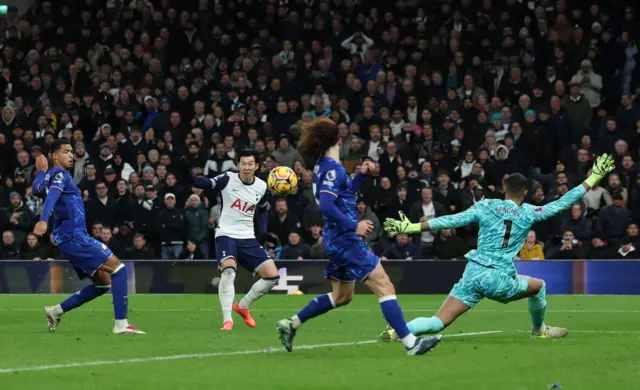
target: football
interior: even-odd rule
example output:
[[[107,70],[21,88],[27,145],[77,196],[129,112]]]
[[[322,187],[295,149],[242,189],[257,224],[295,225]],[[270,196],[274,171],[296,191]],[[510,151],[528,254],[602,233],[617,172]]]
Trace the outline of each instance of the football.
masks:
[[[269,174],[268,179],[268,186],[273,193],[279,195],[285,195],[292,194],[295,190],[298,183],[298,179],[297,175],[291,168],[284,166],[274,168]]]

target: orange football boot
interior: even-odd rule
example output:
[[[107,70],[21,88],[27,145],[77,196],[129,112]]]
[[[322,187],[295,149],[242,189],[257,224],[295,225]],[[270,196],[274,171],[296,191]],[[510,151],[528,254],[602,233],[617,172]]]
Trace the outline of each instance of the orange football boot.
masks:
[[[233,304],[233,310],[239,315],[242,317],[246,325],[252,328],[256,328],[256,323],[254,319],[252,317],[249,311],[249,309],[246,309],[240,308],[238,303]]]

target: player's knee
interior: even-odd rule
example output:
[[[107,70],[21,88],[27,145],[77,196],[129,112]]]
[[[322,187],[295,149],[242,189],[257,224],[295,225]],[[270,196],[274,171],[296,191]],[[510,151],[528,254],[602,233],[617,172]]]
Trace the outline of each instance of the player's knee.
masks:
[[[536,296],[540,298],[544,298],[546,295],[546,285],[545,281],[541,280],[541,283],[540,288],[536,295]]]
[[[279,282],[280,279],[279,274],[278,276],[272,277],[268,277],[262,278],[262,279],[267,286],[269,286],[270,289],[274,288]]]
[[[386,280],[381,283],[379,287],[381,296],[389,296],[394,295],[396,294],[395,289],[395,288],[392,282],[387,278]]]
[[[228,266],[230,267],[226,267],[221,270],[221,279],[231,279],[231,280],[235,279],[236,271],[235,267],[232,267]]]
[[[111,273],[109,272],[98,269],[93,275],[91,279],[94,285],[99,286],[110,286],[111,284]]]
[[[236,269],[232,267],[228,267],[221,270],[221,275],[220,282],[218,288],[221,293],[229,292],[233,291],[234,287],[236,273]]]
[[[528,288],[533,294],[537,296],[541,294],[545,295],[544,294],[546,290],[546,285],[544,281],[540,279],[534,278],[530,278],[528,282],[529,285]]]
[[[344,306],[350,303],[351,302],[353,297],[350,295],[340,295],[335,298],[335,306],[338,307]]]
[[[110,273],[113,275],[117,273],[123,271],[121,270],[125,269],[125,264],[120,262],[119,263],[119,259],[118,262],[113,269],[114,270]]]

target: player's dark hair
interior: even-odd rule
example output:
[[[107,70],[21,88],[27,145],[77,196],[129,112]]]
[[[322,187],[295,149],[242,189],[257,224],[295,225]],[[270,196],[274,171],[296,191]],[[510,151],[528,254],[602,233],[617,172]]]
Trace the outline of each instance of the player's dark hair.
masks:
[[[255,163],[258,164],[259,162],[259,153],[254,149],[250,149],[248,148],[241,151],[238,156],[238,163],[242,157],[252,157],[255,159]]]
[[[339,129],[335,122],[326,117],[320,117],[315,120],[309,125],[303,126],[302,133],[299,143],[298,148],[302,156],[314,162],[324,155],[326,151],[337,143],[339,138]]]
[[[64,138],[60,138],[62,139],[55,139],[51,145],[51,153],[55,153],[59,151],[64,145],[71,145],[70,141]]]
[[[506,191],[513,195],[520,196],[527,190],[528,186],[528,182],[527,178],[523,175],[519,173],[513,173],[504,180],[504,184]]]

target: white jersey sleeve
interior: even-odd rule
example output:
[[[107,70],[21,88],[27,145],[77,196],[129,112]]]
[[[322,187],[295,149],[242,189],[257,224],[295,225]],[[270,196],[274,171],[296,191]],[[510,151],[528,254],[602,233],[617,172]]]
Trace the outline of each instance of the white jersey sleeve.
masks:
[[[266,200],[267,184],[262,180],[256,177],[252,184],[246,184],[241,181],[237,173],[228,172],[210,180],[215,181],[214,189],[220,190],[221,198],[221,214],[215,236],[224,236],[236,239],[250,239],[255,238],[254,217],[258,209],[266,206]],[[221,179],[216,182],[217,177],[225,176],[228,179]]]

